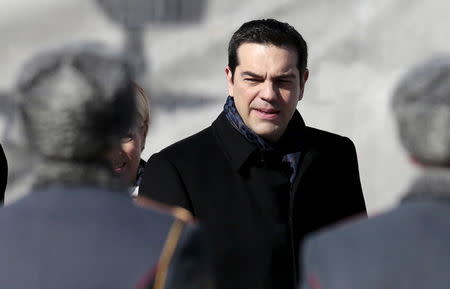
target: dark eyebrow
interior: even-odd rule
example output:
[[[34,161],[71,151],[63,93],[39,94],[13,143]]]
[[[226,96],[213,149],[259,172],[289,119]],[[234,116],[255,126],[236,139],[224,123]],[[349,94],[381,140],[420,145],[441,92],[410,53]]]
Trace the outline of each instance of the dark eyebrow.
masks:
[[[245,71],[241,73],[241,77],[250,76],[248,77],[257,78],[263,78],[263,76],[257,74],[250,71]]]
[[[293,73],[286,73],[288,74],[283,74],[276,77],[276,79],[292,79],[296,77],[297,76]]]

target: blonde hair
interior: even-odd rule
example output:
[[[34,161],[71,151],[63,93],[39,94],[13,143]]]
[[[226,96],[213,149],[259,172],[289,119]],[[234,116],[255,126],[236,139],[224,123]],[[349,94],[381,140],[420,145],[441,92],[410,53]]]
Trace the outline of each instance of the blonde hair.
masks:
[[[135,91],[136,99],[137,114],[136,119],[136,123],[138,127],[143,126],[147,126],[148,128],[149,122],[150,100],[150,99],[147,95],[142,87],[137,84],[138,83],[132,82]]]

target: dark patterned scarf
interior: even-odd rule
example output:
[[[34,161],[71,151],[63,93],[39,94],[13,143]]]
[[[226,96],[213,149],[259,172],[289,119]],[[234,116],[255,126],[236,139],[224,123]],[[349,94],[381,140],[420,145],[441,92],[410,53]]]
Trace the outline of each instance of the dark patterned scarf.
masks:
[[[291,185],[295,178],[301,153],[300,152],[300,144],[295,144],[297,151],[292,152],[284,149],[282,143],[281,145],[273,144],[267,141],[255,133],[249,128],[244,123],[235,106],[234,98],[229,95],[224,106],[224,112],[226,117],[232,126],[238,131],[251,143],[256,145],[260,150],[260,151],[275,152],[281,153],[283,156],[281,161],[287,163],[290,167],[292,172],[290,178]]]

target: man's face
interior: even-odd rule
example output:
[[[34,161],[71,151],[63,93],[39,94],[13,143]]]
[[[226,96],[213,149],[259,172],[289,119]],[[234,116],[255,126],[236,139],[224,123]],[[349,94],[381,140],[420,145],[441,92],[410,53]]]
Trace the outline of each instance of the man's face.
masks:
[[[278,141],[285,131],[296,109],[297,103],[303,96],[304,86],[308,76],[307,69],[301,76],[297,66],[297,54],[295,49],[264,44],[250,43],[244,43],[237,49],[238,63],[233,77],[232,73],[228,65],[225,70],[227,78],[228,90],[230,96],[234,97],[235,104],[238,112],[246,125],[258,135],[272,142]]]

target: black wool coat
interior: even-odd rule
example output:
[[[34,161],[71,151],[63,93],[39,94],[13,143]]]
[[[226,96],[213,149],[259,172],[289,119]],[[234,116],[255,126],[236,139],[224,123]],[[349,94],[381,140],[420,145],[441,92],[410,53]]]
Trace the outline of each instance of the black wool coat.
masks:
[[[289,143],[290,138],[299,138],[301,145],[301,156],[296,178],[292,185],[289,180],[290,170],[278,157],[263,153],[253,144],[247,141],[228,121],[223,113],[215,120],[211,126],[196,134],[178,142],[151,156],[147,164],[139,195],[169,204],[181,206],[191,211],[199,220],[208,234],[212,247],[218,288],[293,288],[298,280],[298,244],[306,234],[355,214],[365,213],[365,206],[359,177],[356,153],[353,143],[347,138],[305,126],[300,114],[296,111],[282,140]]]

